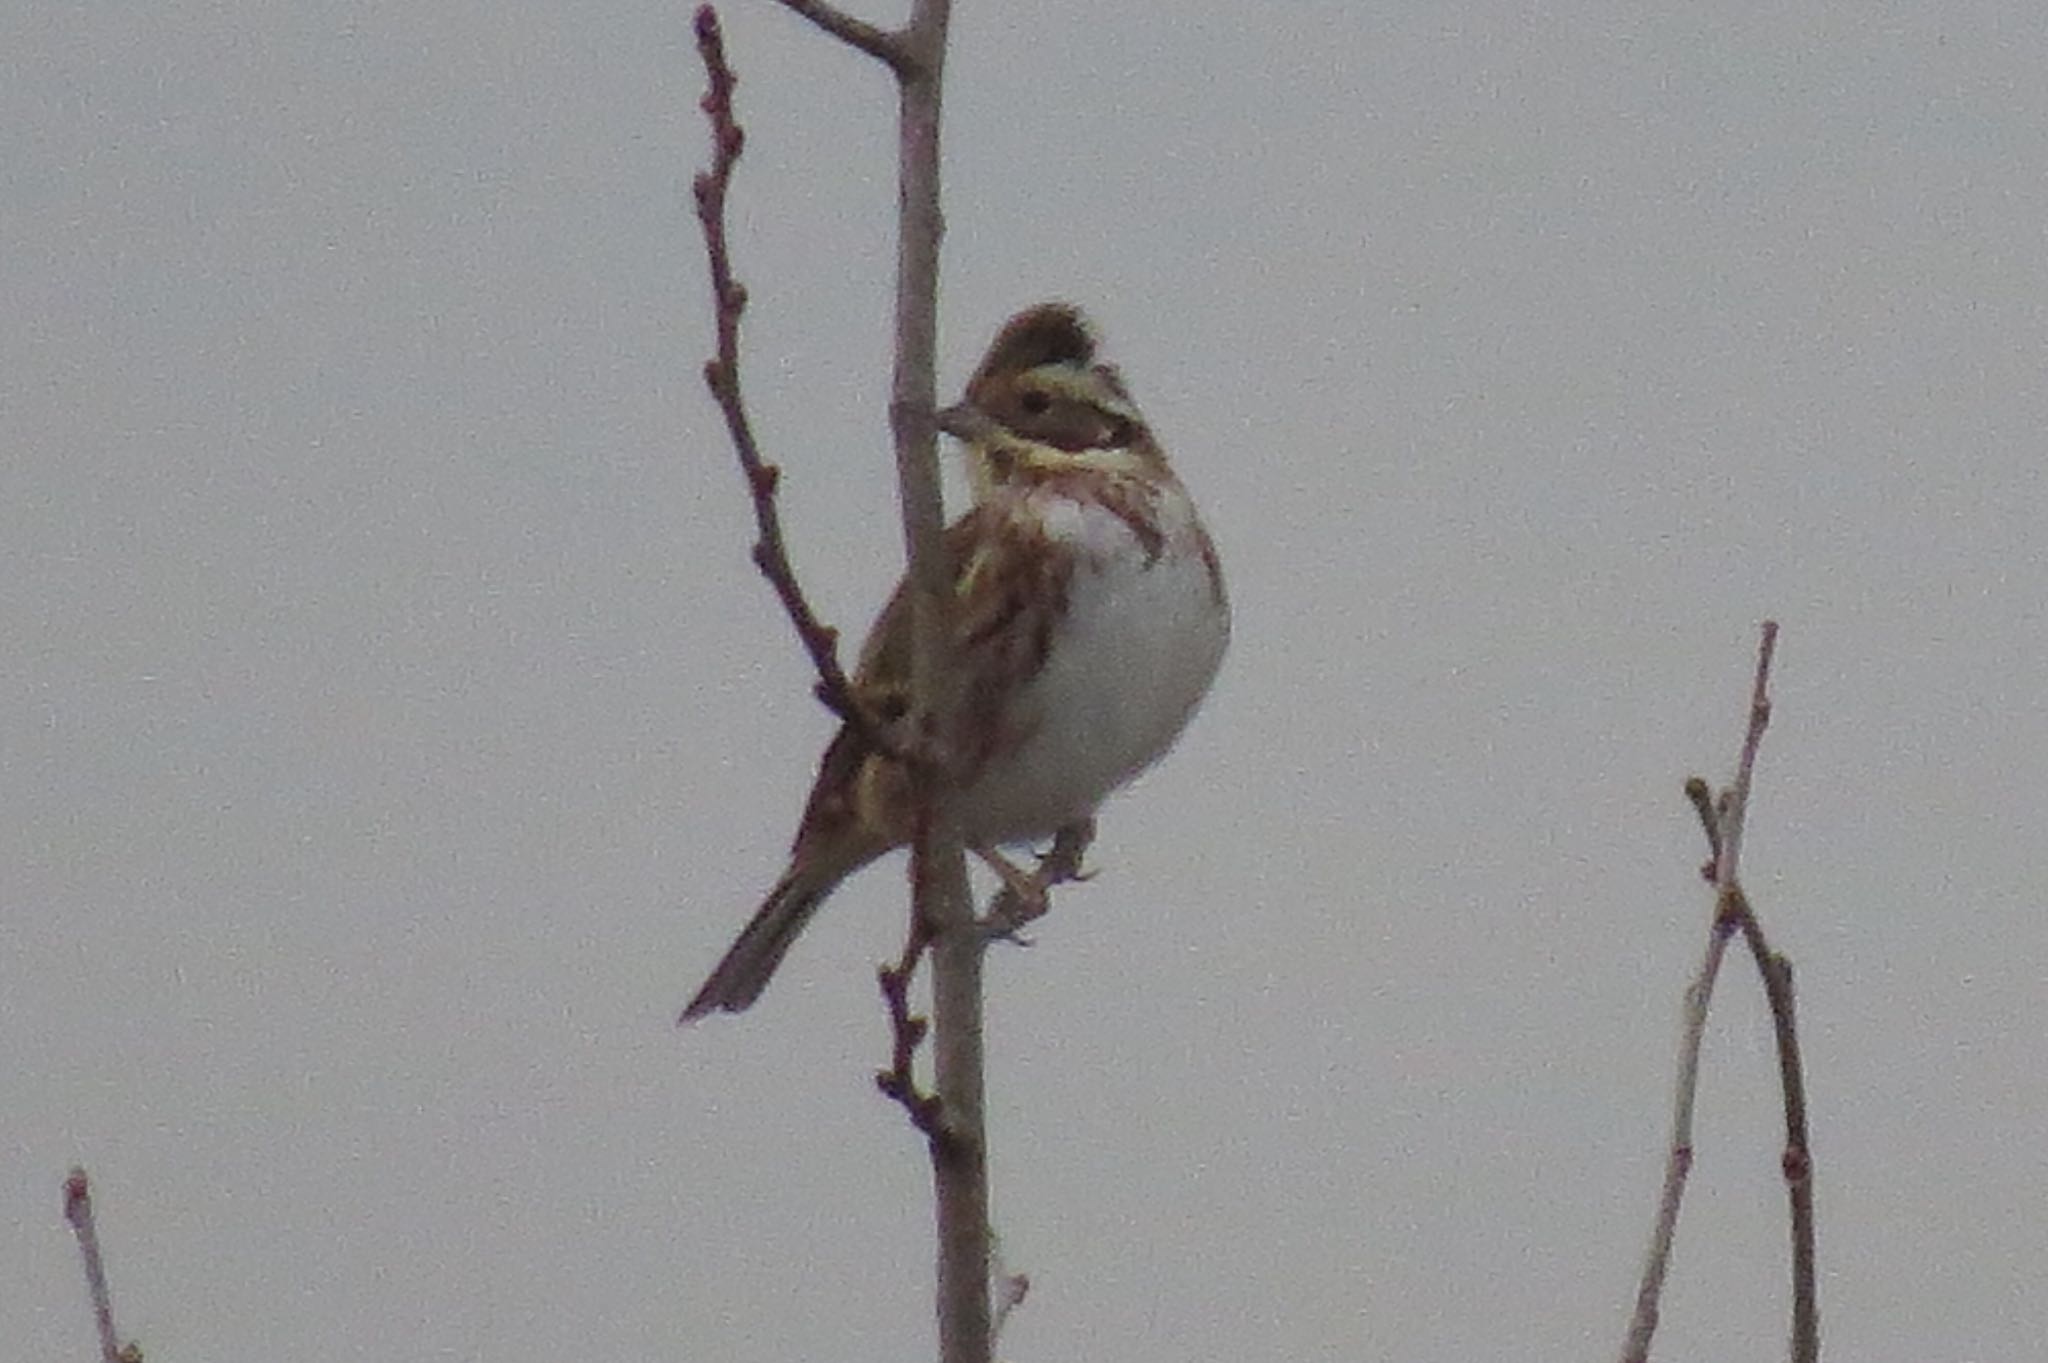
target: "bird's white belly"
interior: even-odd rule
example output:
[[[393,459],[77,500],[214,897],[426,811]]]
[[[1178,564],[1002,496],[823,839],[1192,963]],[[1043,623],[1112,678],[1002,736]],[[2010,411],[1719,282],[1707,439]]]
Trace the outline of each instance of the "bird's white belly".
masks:
[[[1014,751],[998,758],[961,794],[963,823],[972,841],[1002,844],[1045,837],[1077,818],[1090,815],[1105,798],[1157,760],[1171,747],[1207,693],[1228,643],[1228,615],[1186,502],[1167,497],[1162,508],[1167,544],[1151,560],[1126,523],[1101,506],[1067,501],[1047,527],[1082,551],[1068,587],[1068,610],[1052,641],[1044,668],[1024,687],[1014,713],[1026,738]]]

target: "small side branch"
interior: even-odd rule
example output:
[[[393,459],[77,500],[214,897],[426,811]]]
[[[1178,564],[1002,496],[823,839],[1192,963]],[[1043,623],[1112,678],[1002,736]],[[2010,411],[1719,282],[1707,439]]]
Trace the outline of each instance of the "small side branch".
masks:
[[[913,1012],[909,994],[917,969],[929,954],[936,934],[913,905],[911,925],[899,958],[878,968],[877,979],[890,1023],[891,1051],[889,1067],[876,1071],[877,1088],[902,1108],[914,1127],[934,1143],[946,1141],[949,1130],[943,1103],[937,1095],[919,1086],[915,1073],[916,1054],[930,1033],[930,1020]],[[1050,888],[1093,878],[1081,865],[1097,829],[1092,819],[1083,819],[1058,830],[1051,848],[1041,856],[1033,873],[1015,872],[1025,884],[1006,884],[995,894],[990,910],[976,923],[989,938],[1023,942],[1018,930],[1047,910]]]
[[[1021,1271],[1013,1272],[1004,1263],[999,1239],[991,1231],[991,1257],[995,1291],[994,1313],[991,1325],[991,1335],[999,1337],[1013,1311],[1025,1303],[1031,1288],[1030,1274]]]
[[[913,978],[931,943],[931,933],[923,918],[913,911],[910,929],[898,960],[878,969],[878,981],[891,1025],[891,1066],[876,1073],[876,1085],[883,1094],[903,1108],[912,1125],[930,1141],[942,1140],[944,1132],[943,1111],[939,1098],[918,1085],[914,1070],[916,1053],[929,1031],[929,1021],[911,1010],[910,991]]]
[[[88,1177],[84,1168],[73,1168],[66,1179],[64,1189],[64,1214],[78,1241],[99,1339],[102,1363],[141,1363],[142,1353],[138,1345],[120,1343],[114,1320],[109,1286],[98,1240]]]
[[[899,748],[861,702],[837,657],[838,632],[821,621],[810,605],[790,563],[777,503],[780,469],[763,458],[744,403],[740,378],[739,333],[748,298],[731,267],[726,225],[726,203],[733,172],[744,147],[744,133],[732,112],[736,77],[726,59],[718,16],[710,5],[701,6],[694,17],[697,46],[709,83],[701,105],[712,128],[712,166],[695,178],[693,189],[709,267],[716,319],[716,354],[704,367],[705,382],[722,415],[751,498],[758,533],[751,559],[775,592],[817,672],[817,698],[879,750],[895,753]]]
[[[1645,1363],[1656,1327],[1684,1188],[1694,1160],[1693,1125],[1701,1052],[1712,993],[1731,936],[1741,931],[1758,967],[1770,1006],[1777,1043],[1788,1138],[1781,1162],[1789,1193],[1792,1243],[1793,1317],[1790,1354],[1795,1363],[1817,1363],[1818,1345],[1814,1219],[1803,1071],[1796,1028],[1792,964],[1769,947],[1739,880],[1742,837],[1757,755],[1771,716],[1769,686],[1778,625],[1768,620],[1762,627],[1747,726],[1734,782],[1716,796],[1707,782],[1695,776],[1686,783],[1686,795],[1700,819],[1710,853],[1701,873],[1716,887],[1715,910],[1702,963],[1686,994],[1673,1113],[1672,1137],[1651,1240],[1621,1355],[1623,1363]]]
[[[900,72],[905,61],[904,45],[898,36],[853,17],[821,0],[777,0],[785,8],[809,21],[827,33],[854,48],[880,60]]]

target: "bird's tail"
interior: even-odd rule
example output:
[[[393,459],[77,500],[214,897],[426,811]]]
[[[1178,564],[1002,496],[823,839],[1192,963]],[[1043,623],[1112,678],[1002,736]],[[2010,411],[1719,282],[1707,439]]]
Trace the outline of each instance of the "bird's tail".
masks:
[[[739,1012],[756,1002],[800,933],[829,894],[847,876],[875,854],[869,852],[851,865],[836,857],[831,865],[805,865],[801,857],[776,885],[677,1020],[680,1026],[716,1010]]]

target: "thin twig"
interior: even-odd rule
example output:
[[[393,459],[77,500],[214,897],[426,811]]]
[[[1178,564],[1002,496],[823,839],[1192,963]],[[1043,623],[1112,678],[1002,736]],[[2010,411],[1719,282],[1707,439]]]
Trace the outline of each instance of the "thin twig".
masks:
[[[1790,1355],[1794,1363],[1817,1363],[1819,1352],[1816,1259],[1816,1226],[1802,1054],[1797,1031],[1793,968],[1790,960],[1771,948],[1743,893],[1735,889],[1741,929],[1760,973],[1772,1016],[1780,1073],[1787,1140],[1781,1156],[1781,1173],[1787,1187],[1791,1243],[1792,1315]]]
[[[110,1290],[97,1235],[88,1176],[83,1168],[74,1167],[69,1173],[64,1186],[64,1214],[78,1241],[101,1348],[102,1363],[141,1363],[141,1349],[135,1344],[121,1345],[114,1321]]]
[[[863,704],[837,658],[838,633],[815,615],[790,563],[776,498],[781,470],[763,458],[743,400],[740,376],[739,334],[748,294],[732,272],[726,225],[726,202],[733,171],[744,148],[744,132],[734,117],[732,97],[737,78],[726,60],[718,16],[707,4],[695,13],[697,47],[708,77],[708,90],[701,103],[712,129],[712,164],[695,178],[693,188],[709,266],[716,318],[717,354],[704,367],[704,379],[723,416],[750,495],[757,528],[751,559],[775,592],[817,672],[817,698],[878,750],[902,755],[894,738]]]
[[[1772,713],[1768,687],[1779,627],[1775,621],[1763,622],[1748,722],[1734,783],[1722,797],[1716,875],[1716,886],[1725,889],[1739,881],[1739,859],[1753,773],[1760,745]]]
[[[1659,1320],[1659,1301],[1667,1275],[1684,1188],[1693,1163],[1693,1124],[1701,1052],[1711,997],[1730,935],[1717,919],[1696,977],[1687,988],[1672,1123],[1672,1133],[1650,1248],[1647,1254],[1635,1308],[1621,1355],[1623,1363],[1644,1363]]]
[[[1781,1155],[1781,1173],[1787,1184],[1793,1308],[1789,1353],[1795,1363],[1816,1363],[1819,1353],[1813,1165],[1808,1129],[1802,1054],[1797,1031],[1793,965],[1789,959],[1772,949],[1739,882],[1739,859],[1754,765],[1772,710],[1768,684],[1779,630],[1775,620],[1763,623],[1748,725],[1735,783],[1726,800],[1730,815],[1721,820],[1722,840],[1716,876],[1725,915],[1734,917],[1750,949],[1770,1006],[1779,1065],[1787,1141]]]
[[[930,1029],[928,1019],[912,1012],[909,990],[917,968],[930,946],[931,933],[920,917],[913,912],[904,947],[897,961],[879,968],[877,975],[891,1024],[891,1066],[876,1073],[876,1084],[882,1093],[902,1107],[913,1126],[933,1141],[943,1138],[944,1126],[939,1098],[918,1086],[914,1070],[915,1054]]]
[[[1778,627],[1768,620],[1762,627],[1747,726],[1734,782],[1716,798],[1705,781],[1694,776],[1686,784],[1686,795],[1701,820],[1711,856],[1703,871],[1716,887],[1715,911],[1701,968],[1686,992],[1670,1147],[1652,1236],[1621,1357],[1625,1363],[1644,1363],[1655,1331],[1685,1184],[1693,1163],[1693,1122],[1701,1052],[1712,992],[1731,935],[1742,932],[1760,972],[1771,1009],[1778,1050],[1788,1138],[1781,1162],[1791,1204],[1793,1307],[1791,1355],[1795,1363],[1817,1363],[1818,1341],[1810,1148],[1808,1143],[1803,1073],[1796,1028],[1791,963],[1769,947],[1739,881],[1741,844],[1756,759],[1771,716],[1769,685]]]
[[[834,6],[818,0],[777,0],[788,10],[806,19],[841,41],[884,62],[894,70],[901,70],[906,57],[902,40],[896,35],[848,15]]]

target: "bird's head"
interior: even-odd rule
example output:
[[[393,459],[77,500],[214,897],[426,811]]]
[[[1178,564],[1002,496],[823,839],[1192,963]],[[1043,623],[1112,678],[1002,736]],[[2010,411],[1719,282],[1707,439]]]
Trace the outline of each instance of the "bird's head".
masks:
[[[1096,361],[1097,341],[1084,315],[1070,304],[1047,302],[1021,312],[1004,324],[969,382],[962,402],[937,414],[940,428],[968,444],[978,494],[1028,473],[1083,466],[1155,476],[1165,472],[1164,459],[1114,367]]]

